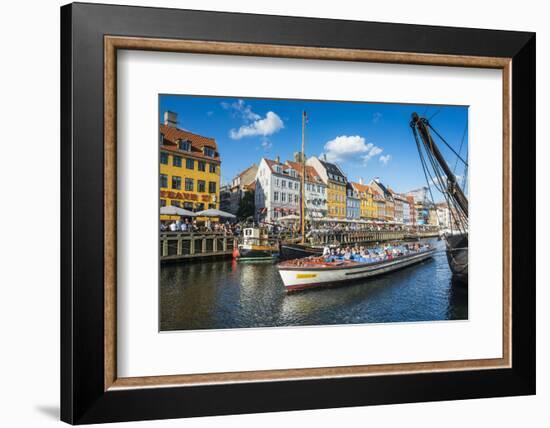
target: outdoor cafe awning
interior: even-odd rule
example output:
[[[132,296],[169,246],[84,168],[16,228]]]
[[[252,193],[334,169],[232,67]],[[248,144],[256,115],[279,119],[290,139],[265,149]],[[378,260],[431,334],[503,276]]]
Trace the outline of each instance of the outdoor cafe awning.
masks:
[[[237,217],[236,216],[230,213],[226,212],[216,209],[208,209],[195,213],[196,216],[205,217],[214,217],[231,218],[233,219]]]
[[[160,214],[163,215],[171,215],[180,216],[191,217],[195,217],[197,214],[191,211],[187,210],[174,206],[165,206],[160,208]]]

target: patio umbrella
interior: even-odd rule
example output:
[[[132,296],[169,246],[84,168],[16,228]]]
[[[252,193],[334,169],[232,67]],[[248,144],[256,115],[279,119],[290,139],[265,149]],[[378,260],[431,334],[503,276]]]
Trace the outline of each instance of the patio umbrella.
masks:
[[[236,216],[230,213],[226,212],[216,209],[208,209],[195,213],[196,215],[197,216],[213,217],[232,218],[236,218]]]
[[[160,208],[160,214],[167,215],[174,215],[181,216],[192,217],[196,216],[196,213],[187,210],[174,206],[165,206]]]

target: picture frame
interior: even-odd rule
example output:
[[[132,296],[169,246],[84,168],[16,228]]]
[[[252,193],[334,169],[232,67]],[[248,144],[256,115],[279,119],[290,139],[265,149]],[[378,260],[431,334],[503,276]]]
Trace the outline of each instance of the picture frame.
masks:
[[[61,9],[61,420],[76,424],[370,405],[535,394],[535,258],[529,257],[535,242],[535,33],[517,32],[198,11],[73,3]],[[250,372],[118,378],[116,366],[117,330],[116,260],[117,172],[116,168],[117,96],[117,50],[136,50],[400,64],[435,65],[501,69],[503,74],[503,291],[503,357],[497,360],[453,361],[402,364],[275,370]]]

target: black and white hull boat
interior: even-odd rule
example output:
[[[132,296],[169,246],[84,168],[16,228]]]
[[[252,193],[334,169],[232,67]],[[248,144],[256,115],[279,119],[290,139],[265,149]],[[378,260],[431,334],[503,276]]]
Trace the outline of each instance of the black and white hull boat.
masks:
[[[326,262],[324,258],[314,257],[297,260],[291,260],[280,263],[278,269],[287,292],[339,285],[391,272],[426,260],[432,257],[436,250],[432,248],[425,248],[418,251],[400,256],[393,257],[385,260],[365,263],[347,260]]]

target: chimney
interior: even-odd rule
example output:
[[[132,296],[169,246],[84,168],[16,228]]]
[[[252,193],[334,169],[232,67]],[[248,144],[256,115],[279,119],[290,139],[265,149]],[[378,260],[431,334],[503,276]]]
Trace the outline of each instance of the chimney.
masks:
[[[363,179],[361,176],[359,179],[359,184],[363,185]]]
[[[280,157],[281,156],[277,155],[275,161],[278,163],[280,163]]]
[[[172,112],[167,110],[164,114],[164,125],[171,127],[177,127],[177,113]]]
[[[305,156],[303,158],[301,152],[294,152],[294,161],[300,163],[304,160]]]
[[[325,152],[323,155],[323,160],[326,162],[327,161],[326,154]]]

